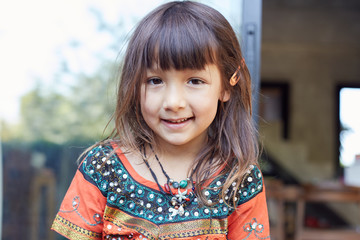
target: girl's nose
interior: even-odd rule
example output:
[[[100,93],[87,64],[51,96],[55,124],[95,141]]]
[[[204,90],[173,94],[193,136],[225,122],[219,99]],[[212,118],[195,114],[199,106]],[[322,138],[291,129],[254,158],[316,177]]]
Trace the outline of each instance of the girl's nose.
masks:
[[[186,104],[186,100],[184,94],[184,89],[175,84],[167,87],[166,90],[164,99],[163,106],[166,110],[177,111],[183,108],[185,108]]]

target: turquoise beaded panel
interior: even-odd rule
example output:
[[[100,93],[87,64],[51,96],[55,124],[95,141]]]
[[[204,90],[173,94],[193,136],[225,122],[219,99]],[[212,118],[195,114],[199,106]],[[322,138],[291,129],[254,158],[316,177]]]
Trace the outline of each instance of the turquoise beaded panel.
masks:
[[[102,193],[107,199],[107,204],[111,207],[117,208],[131,215],[145,219],[158,225],[166,223],[186,221],[201,219],[220,219],[225,218],[231,214],[234,210],[226,205],[223,200],[218,201],[220,194],[221,187],[224,182],[224,178],[217,178],[210,184],[209,189],[204,192],[207,197],[209,202],[216,203],[212,207],[202,206],[195,197],[186,207],[183,215],[178,214],[174,215],[169,211],[172,208],[171,201],[172,196],[153,189],[143,185],[136,181],[128,172],[117,155],[113,153],[113,148],[109,146],[98,146],[90,151],[80,167],[80,170],[87,180],[98,187]],[[263,190],[263,185],[262,176],[259,169],[255,166],[250,166],[248,173],[241,185],[241,188],[236,190],[237,198],[237,204],[239,205],[251,199]],[[234,191],[233,187],[237,184],[233,183],[228,192],[228,194]]]

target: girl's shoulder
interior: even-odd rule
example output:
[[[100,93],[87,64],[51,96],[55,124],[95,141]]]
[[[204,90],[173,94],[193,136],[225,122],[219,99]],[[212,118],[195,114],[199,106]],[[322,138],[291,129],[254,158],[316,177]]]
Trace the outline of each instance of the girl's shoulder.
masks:
[[[259,167],[255,165],[250,165],[247,169],[246,173],[244,175],[241,179],[239,185],[237,181],[232,182],[230,186],[225,192],[225,200],[231,200],[235,194],[236,205],[238,206],[252,199],[262,192],[264,186],[263,177],[261,171]],[[230,175],[226,174],[219,177],[214,180],[210,185],[210,189],[219,191],[218,190],[225,182]]]
[[[115,143],[108,142],[110,143],[105,142],[107,143],[99,143],[95,144],[87,149],[82,155],[83,158],[81,159],[80,166],[83,165],[88,165],[92,163],[93,163],[94,165],[95,161],[100,163],[103,162],[103,163],[111,157],[111,155],[112,155],[116,154],[116,150],[117,146]],[[97,168],[100,169],[100,167]]]
[[[142,174],[135,170],[131,162],[131,151],[124,150],[118,143],[113,141],[111,142],[107,142],[103,144],[99,144],[89,149],[79,167],[80,172],[83,174],[84,178],[99,188],[103,195],[106,196],[110,192],[118,192],[120,183],[131,186],[132,185],[142,184],[147,186],[154,187],[152,182],[144,178]]]
[[[251,199],[261,192],[263,191],[263,177],[261,171],[259,167],[255,165],[250,165],[240,184],[239,193],[240,199],[240,203],[245,202]]]
[[[123,166],[122,162],[121,157],[122,152],[119,146],[114,142],[107,142],[94,145],[85,152],[84,157],[81,162],[78,169],[83,174],[84,178],[98,187],[102,192],[105,196],[108,187],[105,183],[109,182],[111,174],[114,170],[114,166]]]
[[[91,160],[93,161],[101,159],[101,162],[105,162],[110,159],[123,154],[123,152],[119,143],[113,140],[107,140],[95,144],[88,148],[82,155],[83,159],[80,159],[80,164],[90,164]]]

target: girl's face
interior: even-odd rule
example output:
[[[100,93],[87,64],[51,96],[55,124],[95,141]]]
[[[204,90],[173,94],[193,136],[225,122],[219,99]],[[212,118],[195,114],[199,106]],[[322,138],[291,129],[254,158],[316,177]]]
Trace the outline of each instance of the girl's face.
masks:
[[[204,142],[207,136],[207,130],[214,119],[217,111],[218,100],[227,101],[230,96],[226,93],[221,98],[221,80],[220,73],[216,65],[206,65],[203,70],[196,70],[188,69],[179,71],[174,69],[163,71],[156,67],[147,70],[147,78],[143,83],[141,89],[141,109],[142,115],[146,123],[153,131],[162,148],[167,145],[178,146],[187,146],[196,148],[200,148]]]

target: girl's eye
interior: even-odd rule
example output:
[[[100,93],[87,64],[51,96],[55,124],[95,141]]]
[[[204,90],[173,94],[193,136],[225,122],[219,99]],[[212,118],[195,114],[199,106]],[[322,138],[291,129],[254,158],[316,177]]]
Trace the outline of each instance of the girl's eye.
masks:
[[[147,80],[147,83],[153,85],[163,84],[162,83],[164,82],[159,78],[151,78]]]
[[[187,82],[190,84],[195,85],[203,84],[205,82],[203,80],[195,78],[191,79]]]

